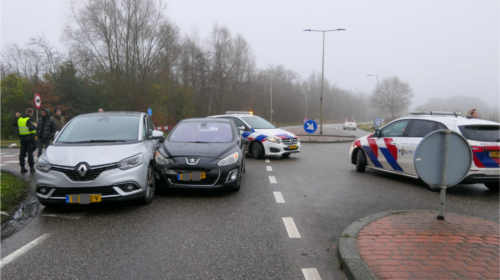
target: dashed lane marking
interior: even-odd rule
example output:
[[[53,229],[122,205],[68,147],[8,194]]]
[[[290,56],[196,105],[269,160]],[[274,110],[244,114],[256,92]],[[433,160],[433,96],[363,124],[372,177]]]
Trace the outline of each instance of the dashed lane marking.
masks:
[[[14,155],[10,154],[11,155],[3,155],[0,157],[13,157],[18,155]]]
[[[292,217],[285,217],[281,218],[283,219],[286,229],[290,238],[301,238],[300,234],[294,222]]]
[[[265,160],[266,163],[270,163],[270,160],[268,159]]]
[[[1,260],[0,261],[0,268],[2,268],[9,263],[38,245],[51,236],[49,235],[51,234],[45,234],[27,244],[9,255]]]
[[[277,203],[285,203],[284,199],[281,192],[273,192]]]
[[[270,183],[275,184],[277,183],[275,176],[269,176]]]
[[[8,162],[4,162],[7,163],[19,163],[19,161],[6,161]]]
[[[321,277],[320,277],[318,272],[316,268],[303,268],[302,271],[306,280],[321,280]]]
[[[0,164],[0,167],[6,165],[4,164]]]
[[[267,171],[273,171],[271,166],[266,166]]]

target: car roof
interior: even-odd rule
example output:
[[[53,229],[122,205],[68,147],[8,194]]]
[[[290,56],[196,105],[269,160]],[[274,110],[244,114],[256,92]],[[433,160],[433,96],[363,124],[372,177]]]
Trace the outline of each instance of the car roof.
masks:
[[[433,115],[435,116],[427,115],[411,115],[411,116],[400,118],[396,120],[405,119],[414,119],[429,120],[448,123],[450,122],[454,123],[459,126],[464,125],[500,125],[500,123],[492,121],[482,119],[470,118],[466,118],[459,116],[456,117],[452,116],[439,116]]]
[[[231,116],[232,117],[259,117],[252,114],[225,114],[223,115],[218,115],[208,116],[208,118],[218,118]]]
[[[184,119],[180,121],[182,122],[207,122],[207,118],[187,118],[189,119]],[[218,118],[214,118],[209,120],[212,121],[224,123],[231,123],[231,120],[227,119]]]
[[[115,115],[134,116],[139,116],[147,113],[142,112],[130,111],[108,111],[104,112],[96,112],[79,115],[76,117],[91,116],[110,116]]]

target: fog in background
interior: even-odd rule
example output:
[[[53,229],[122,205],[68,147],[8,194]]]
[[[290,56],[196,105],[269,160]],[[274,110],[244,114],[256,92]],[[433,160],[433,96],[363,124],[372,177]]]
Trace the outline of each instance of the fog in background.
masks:
[[[207,38],[215,23],[226,27],[234,34],[241,34],[250,44],[258,68],[264,69],[270,66],[282,65],[299,73],[302,79],[306,79],[313,73],[321,74],[322,48],[322,33],[301,31],[305,29],[330,29],[345,28],[347,31],[326,33],[325,48],[325,78],[333,85],[344,90],[371,94],[377,86],[377,77],[368,77],[367,74],[378,75],[378,80],[395,75],[410,85],[414,93],[410,109],[427,109],[460,110],[464,113],[472,107],[484,114],[489,113],[500,104],[499,71],[499,28],[500,1],[494,0],[388,1],[254,1],[245,3],[237,1],[222,0],[202,1],[176,0],[167,2],[166,16],[179,27],[181,33],[187,35],[198,32],[201,38]],[[68,47],[60,40],[69,2],[62,0],[41,1],[31,0],[17,1],[1,0],[1,47],[8,43],[25,44],[33,37],[42,35],[61,51],[66,52]]]

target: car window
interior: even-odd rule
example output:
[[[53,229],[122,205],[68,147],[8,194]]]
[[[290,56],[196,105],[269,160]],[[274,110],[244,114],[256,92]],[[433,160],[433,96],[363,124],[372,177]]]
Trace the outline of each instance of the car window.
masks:
[[[147,123],[145,117],[143,120],[142,136],[143,139],[147,138]]]
[[[433,121],[423,120],[414,120],[411,125],[409,129],[407,137],[424,137],[428,134],[433,131],[437,129],[437,123]]]
[[[409,120],[402,120],[390,124],[382,129],[381,134],[380,132],[380,137],[401,137],[404,135],[407,124],[408,126]]]
[[[458,126],[462,134],[466,139],[471,140],[485,142],[500,142],[500,126],[494,126],[487,125],[489,126],[479,125],[469,125],[465,126]]]
[[[248,128],[243,121],[238,118],[234,117],[223,117],[234,121],[237,127],[239,126],[243,126],[246,128],[244,129],[249,129]]]
[[[147,118],[148,128],[150,131],[152,135],[152,133],[151,131],[156,130],[156,128],[152,120],[149,116],[145,117]]]
[[[227,143],[233,141],[233,135],[232,128],[230,123],[219,122],[203,121],[191,121],[189,122],[183,122],[179,123],[169,135],[168,141],[175,142],[189,142],[212,143]]]
[[[244,121],[248,123],[252,128],[257,129],[275,129],[276,127],[272,124],[270,123],[266,120],[260,117],[254,116],[250,117],[241,117]]]
[[[126,116],[100,115],[98,116],[78,117],[72,120],[62,132],[56,143],[70,143],[88,141],[137,141],[139,133],[139,126],[141,118],[138,116]]]
[[[346,122],[350,123],[354,123],[356,121],[353,119],[346,119]]]
[[[445,125],[441,123],[437,123],[437,130],[446,129],[448,129]]]

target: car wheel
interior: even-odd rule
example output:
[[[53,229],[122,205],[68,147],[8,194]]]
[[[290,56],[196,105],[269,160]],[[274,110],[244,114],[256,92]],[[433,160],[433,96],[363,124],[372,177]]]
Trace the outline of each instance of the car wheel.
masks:
[[[360,173],[362,173],[365,171],[366,165],[366,157],[363,151],[363,150],[359,149],[357,153],[356,167],[356,171]]]
[[[347,128],[343,127],[343,131],[344,130]]]
[[[494,191],[499,191],[499,182],[487,182],[489,183],[485,183],[485,185],[489,190]]]
[[[236,192],[240,190],[241,180],[242,174],[242,170],[244,170],[244,166],[243,165],[238,175],[238,177],[237,186],[234,188],[230,190]]]
[[[282,157],[287,158],[292,154],[282,154]]]
[[[144,196],[141,200],[141,203],[144,204],[150,204],[153,200],[155,193],[155,180],[153,171],[153,167],[150,165],[148,166],[147,177],[147,187],[146,192]]]
[[[254,159],[258,159],[262,158],[262,157],[264,153],[263,148],[259,142],[253,142],[252,147],[252,155]]]

